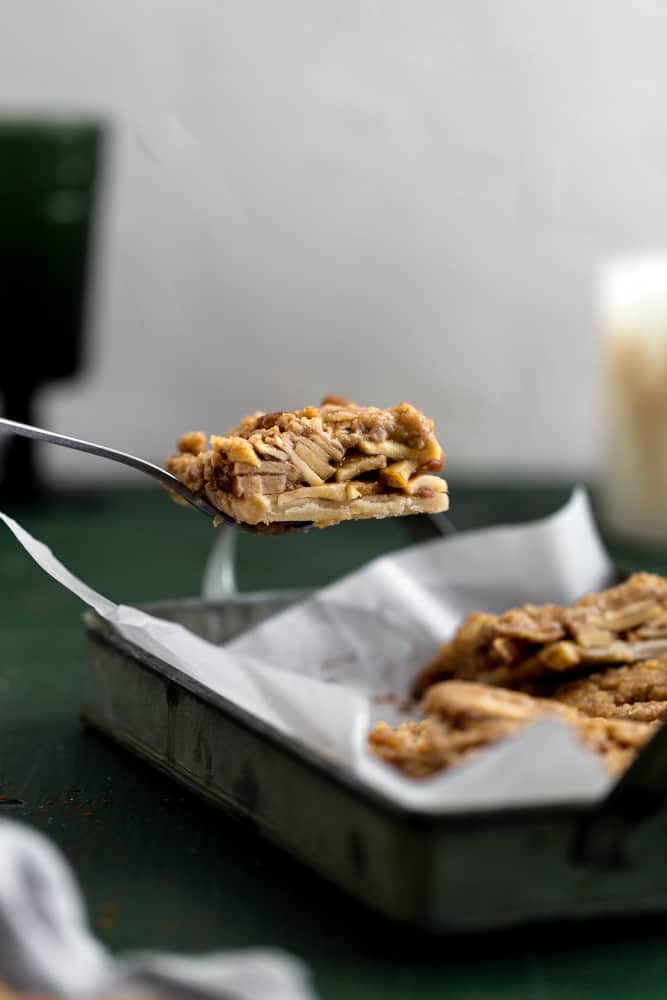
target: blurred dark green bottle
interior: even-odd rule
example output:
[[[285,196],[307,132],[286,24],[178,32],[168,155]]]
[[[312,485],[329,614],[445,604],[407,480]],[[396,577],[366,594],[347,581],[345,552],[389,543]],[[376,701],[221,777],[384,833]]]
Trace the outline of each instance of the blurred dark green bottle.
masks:
[[[84,365],[88,276],[104,131],[101,123],[85,121],[0,119],[0,325],[2,349],[0,384],[4,416],[27,423],[39,423],[35,407],[35,394],[43,383],[76,375]],[[30,441],[11,437],[3,443],[0,500],[11,503],[35,500],[40,495],[40,480]]]

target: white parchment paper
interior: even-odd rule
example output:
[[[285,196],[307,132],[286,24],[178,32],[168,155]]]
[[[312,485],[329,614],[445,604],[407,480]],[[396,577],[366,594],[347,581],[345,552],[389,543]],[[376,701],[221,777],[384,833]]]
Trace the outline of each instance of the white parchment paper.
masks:
[[[197,637],[181,627],[108,600],[74,577],[48,549],[3,513],[0,517],[41,567],[117,627],[124,637],[339,765],[349,768],[373,787],[407,808],[423,811],[446,811],[599,798],[610,784],[597,758],[582,747],[568,728],[555,720],[539,721],[453,770],[419,782],[405,778],[366,751],[366,732],[379,717],[394,723],[401,714],[390,700],[405,694],[415,673],[468,612],[478,609],[495,612],[526,602],[569,603],[587,591],[608,585],[613,569],[598,537],[586,494],[579,489],[556,515],[524,525],[487,529],[421,544],[377,560],[220,648]]]

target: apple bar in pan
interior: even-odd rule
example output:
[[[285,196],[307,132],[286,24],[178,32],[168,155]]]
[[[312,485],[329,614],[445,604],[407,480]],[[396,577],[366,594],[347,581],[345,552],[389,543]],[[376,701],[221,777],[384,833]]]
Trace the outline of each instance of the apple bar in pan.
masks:
[[[358,406],[338,397],[326,397],[319,408],[310,406],[294,412],[255,413],[223,436],[192,432],[178,439],[178,453],[167,459],[166,468],[192,491],[205,497],[215,508],[240,523],[286,529],[292,524],[307,522],[323,528],[346,520],[442,512],[448,509],[447,484],[437,473],[444,464],[444,453],[434,434],[434,423],[407,402],[390,409]]]
[[[637,753],[655,732],[660,723],[617,718],[589,717],[571,706],[549,699],[536,698],[528,694],[474,682],[453,680],[438,683],[429,688],[421,704],[426,718],[417,722],[406,722],[394,728],[379,721],[368,736],[369,748],[373,754],[413,778],[424,778],[455,765],[513,734],[525,725],[541,718],[556,718],[571,728],[584,746],[599,756],[605,768],[613,775],[620,774],[631,764]]]
[[[648,661],[658,661],[667,655],[667,580],[654,574],[635,573],[622,583],[597,593],[587,594],[568,607],[553,604],[527,605],[509,610],[500,615],[474,612],[465,619],[452,638],[443,644],[414,681],[413,695],[420,698],[430,685],[446,679],[470,680],[537,693],[553,692],[554,686],[586,673]],[[615,693],[616,698],[638,696],[637,691],[659,686],[664,701],[665,684],[657,684],[660,671],[656,668],[639,676],[634,672]],[[584,693],[576,688],[567,699],[586,699]],[[645,696],[658,701],[655,691]]]

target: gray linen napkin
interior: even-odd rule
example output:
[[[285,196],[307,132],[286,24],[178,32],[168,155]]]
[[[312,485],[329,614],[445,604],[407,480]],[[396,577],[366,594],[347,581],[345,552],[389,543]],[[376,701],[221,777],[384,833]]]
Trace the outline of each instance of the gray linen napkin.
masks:
[[[315,1000],[306,969],[298,960],[275,949],[261,949],[214,954],[195,958],[155,953],[138,954],[116,961],[89,931],[78,887],[62,855],[44,836],[21,824],[3,819],[0,823],[0,980],[19,991],[42,991],[59,996],[92,998],[106,994],[139,991],[161,1000]]]

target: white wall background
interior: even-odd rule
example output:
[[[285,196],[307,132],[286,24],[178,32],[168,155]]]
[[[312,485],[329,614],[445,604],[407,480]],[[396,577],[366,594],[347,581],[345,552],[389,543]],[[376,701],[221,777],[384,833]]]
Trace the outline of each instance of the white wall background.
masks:
[[[83,382],[51,388],[45,396],[44,422],[160,460],[180,432],[195,427],[220,432],[248,410],[298,406],[331,391],[383,405],[409,399],[434,417],[450,457],[450,472],[587,470],[596,457],[597,352],[592,283],[597,262],[611,252],[667,244],[667,4],[653,0],[183,0],[0,0],[0,110],[51,108],[105,113],[116,122],[97,278],[91,366]],[[54,450],[47,455],[54,474],[88,478],[131,475],[110,465]]]

